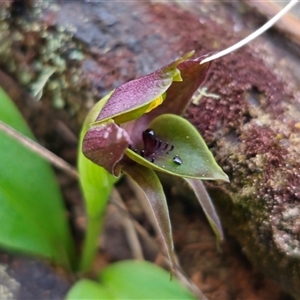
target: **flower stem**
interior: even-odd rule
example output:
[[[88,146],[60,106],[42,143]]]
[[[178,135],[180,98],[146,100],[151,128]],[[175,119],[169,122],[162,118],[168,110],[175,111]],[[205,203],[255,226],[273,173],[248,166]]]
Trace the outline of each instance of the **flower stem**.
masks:
[[[101,215],[97,217],[93,216],[89,216],[88,219],[86,231],[86,234],[83,247],[81,258],[79,266],[79,271],[82,272],[88,272],[92,270],[93,262],[94,262],[98,247],[97,248],[97,243],[98,239],[102,226],[103,220],[103,216]]]

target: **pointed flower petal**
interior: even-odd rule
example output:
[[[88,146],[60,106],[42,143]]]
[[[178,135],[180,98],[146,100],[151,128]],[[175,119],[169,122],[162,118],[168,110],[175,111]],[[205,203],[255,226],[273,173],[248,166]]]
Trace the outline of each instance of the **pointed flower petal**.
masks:
[[[188,178],[190,179],[185,178],[185,179],[193,189],[196,196],[209,222],[211,227],[216,235],[217,239],[217,244],[220,244],[221,241],[223,241],[224,237],[222,228],[219,217],[218,217],[211,199],[204,186],[201,180],[192,179]]]
[[[173,81],[171,85],[165,93],[165,98],[162,104],[158,106],[140,118],[134,120],[134,124],[131,124],[129,130],[131,138],[134,143],[140,139],[143,130],[149,126],[147,125],[160,115],[168,113],[178,115],[182,115],[189,102],[191,98],[195,92],[204,81],[210,66],[210,63],[207,63],[200,65],[201,60],[207,56],[201,56],[195,59],[189,59],[180,63],[177,68],[180,72],[181,78],[182,76],[182,81]]]
[[[166,247],[168,255],[172,265],[173,269],[175,269],[175,258],[173,242],[171,229],[171,225],[170,220],[166,198],[161,184],[155,172],[138,164],[128,166],[124,166],[124,173],[131,177],[140,187],[144,192],[152,210],[157,223],[162,235],[163,241]]]
[[[155,119],[149,124],[149,128],[153,129],[155,136],[155,145],[153,148],[153,154],[146,155],[150,147],[146,145],[144,157],[139,154],[141,152],[140,148],[137,153],[129,149],[126,150],[126,154],[133,160],[151,169],[182,177],[193,178],[205,180],[221,180],[228,181],[228,177],[217,164],[206,144],[194,126],[182,117],[170,114],[164,114]]]
[[[121,170],[115,170],[116,164],[121,160],[126,149],[131,142],[130,138],[127,132],[111,120],[106,122],[93,126],[89,129],[84,138],[82,151],[86,157],[95,163],[101,166],[115,176],[119,176]]]
[[[181,78],[182,76],[182,81],[178,82],[173,82],[172,84],[166,92],[166,98],[164,102],[157,108],[147,115],[145,115],[145,119],[149,123],[156,117],[162,114],[167,113],[179,115],[182,115],[191,98],[196,91],[203,82],[207,74],[207,72],[210,66],[210,63],[200,64],[200,63],[204,56],[201,56],[195,59],[191,59],[184,61],[179,64],[177,68],[180,72]]]
[[[194,52],[192,51],[166,66],[152,73],[137,79],[127,82],[115,90],[104,107],[100,112],[97,118],[97,123],[102,122],[108,119],[114,119],[116,123],[120,124],[121,123],[118,118],[122,120],[122,122],[128,121],[140,116],[147,110],[151,102],[155,100],[165,92],[169,88],[173,81],[182,81],[180,74],[177,68],[177,66],[191,56]],[[139,110],[139,114],[130,114],[130,112]],[[125,114],[129,114],[127,118],[123,118]]]

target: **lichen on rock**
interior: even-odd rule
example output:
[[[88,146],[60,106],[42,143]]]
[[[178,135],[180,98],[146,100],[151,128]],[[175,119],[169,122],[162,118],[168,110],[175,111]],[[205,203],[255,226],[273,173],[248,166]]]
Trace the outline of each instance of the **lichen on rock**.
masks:
[[[191,104],[186,115],[205,137],[220,164],[231,179],[231,184],[219,184],[217,188],[210,184],[209,189],[216,203],[224,225],[230,234],[236,237],[242,246],[244,252],[254,265],[279,282],[282,288],[298,298],[300,292],[300,269],[299,265],[300,243],[299,211],[300,207],[300,163],[299,144],[300,132],[297,125],[299,114],[299,92],[296,87],[300,80],[282,66],[280,70],[281,74],[276,73],[277,63],[276,49],[269,46],[264,51],[269,51],[269,58],[265,61],[263,49],[258,49],[255,53],[252,48],[245,48],[213,64],[206,85],[210,93],[218,94],[221,99],[203,98],[198,106]]]

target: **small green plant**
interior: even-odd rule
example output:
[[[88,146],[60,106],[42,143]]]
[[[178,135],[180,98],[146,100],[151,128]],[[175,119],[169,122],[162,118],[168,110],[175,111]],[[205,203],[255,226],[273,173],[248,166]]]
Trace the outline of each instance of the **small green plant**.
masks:
[[[91,271],[86,266],[85,256],[91,264],[95,255],[96,239],[99,233],[107,200],[115,179],[106,171],[87,160],[87,164],[91,164],[93,172],[90,183],[85,188],[89,195],[97,195],[93,206],[88,207],[93,210],[88,212],[89,219],[93,223],[87,227],[87,243],[83,249],[82,260],[76,258],[74,246],[65,214],[62,198],[54,174],[47,162],[34,152],[34,147],[23,146],[28,142],[32,144],[33,136],[25,122],[15,106],[1,88],[0,91],[0,138],[1,142],[0,153],[0,215],[1,219],[0,240],[0,247],[12,252],[16,252],[47,259],[52,262],[60,265],[73,274],[79,271]],[[111,265],[97,274],[96,281],[85,279],[79,280],[68,293],[67,299],[140,299],[152,295],[157,299],[195,299],[194,295],[180,284],[176,278],[170,283],[168,273],[153,264],[141,261],[125,261]],[[11,135],[9,128],[17,130],[17,136],[22,137],[22,143]],[[91,233],[91,228],[97,231]],[[87,180],[88,173],[84,175]],[[94,223],[99,227],[93,227]],[[134,288],[138,285],[139,289]]]

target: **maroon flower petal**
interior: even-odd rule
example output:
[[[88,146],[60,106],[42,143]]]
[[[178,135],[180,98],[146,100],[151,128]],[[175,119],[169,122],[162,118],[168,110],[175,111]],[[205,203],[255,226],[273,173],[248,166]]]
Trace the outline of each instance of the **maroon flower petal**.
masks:
[[[171,114],[182,115],[191,98],[196,91],[199,87],[204,81],[208,70],[210,66],[210,63],[200,64],[201,60],[207,56],[202,56],[192,60],[187,60],[179,64],[177,68],[180,72],[183,81],[177,82],[173,82],[172,84],[166,92],[166,98],[162,104],[145,116],[148,123],[158,116],[166,113]]]
[[[193,54],[193,52],[189,52],[183,57],[152,73],[124,84],[115,90],[104,107],[99,114],[96,121],[99,122],[107,120],[105,119],[110,119],[137,109],[146,105],[164,93],[170,86],[174,80],[181,80],[177,66]]]
[[[178,82],[173,81],[171,85],[166,92],[166,98],[162,104],[150,112],[135,120],[126,125],[126,129],[132,139],[134,144],[138,143],[141,139],[142,133],[154,119],[160,115],[168,113],[178,115],[182,115],[191,98],[195,92],[204,81],[210,66],[210,63],[200,64],[201,60],[207,56],[201,56],[195,59],[183,61],[176,67],[180,72],[181,76],[183,80]]]
[[[112,121],[108,121],[103,123],[92,126],[88,131],[84,137],[82,150],[85,156],[96,164],[100,165],[104,168],[110,173],[116,176],[119,176],[121,170],[116,170],[116,166],[118,162],[122,159],[125,151],[129,144],[131,144],[131,140],[127,132]]]

